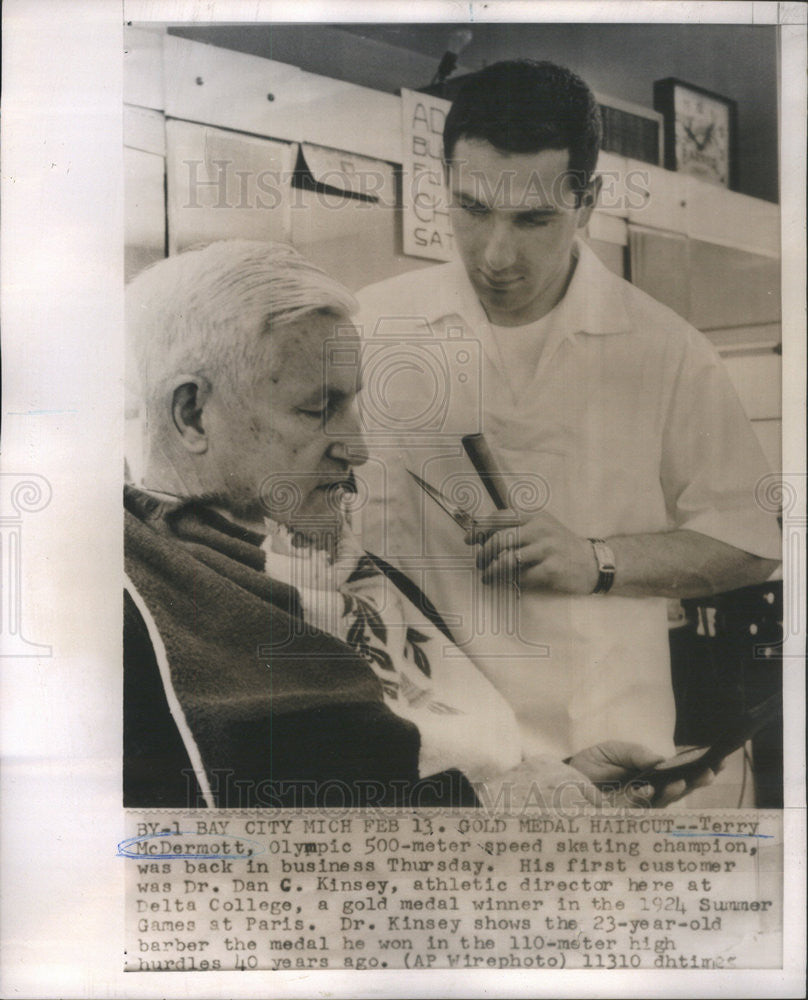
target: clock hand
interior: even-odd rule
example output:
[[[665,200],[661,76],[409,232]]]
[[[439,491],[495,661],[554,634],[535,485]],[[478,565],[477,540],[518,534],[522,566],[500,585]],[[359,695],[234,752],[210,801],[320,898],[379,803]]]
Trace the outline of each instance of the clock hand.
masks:
[[[696,140],[699,151],[701,151],[706,147],[709,142],[713,132],[714,128],[714,123],[710,123],[710,124],[704,133],[703,137],[701,141]]]

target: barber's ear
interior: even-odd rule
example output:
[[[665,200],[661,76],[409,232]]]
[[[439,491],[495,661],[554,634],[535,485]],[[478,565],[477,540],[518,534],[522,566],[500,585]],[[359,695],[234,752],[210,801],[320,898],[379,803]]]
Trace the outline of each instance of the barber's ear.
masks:
[[[600,190],[603,186],[603,177],[599,174],[595,174],[588,183],[584,192],[581,196],[581,206],[584,210],[586,217],[584,225],[589,221],[589,217],[594,210],[600,196]]]
[[[203,417],[204,408],[210,394],[211,384],[199,375],[182,375],[175,378],[172,396],[172,416],[174,426],[182,439],[183,445],[193,454],[202,454],[207,451],[209,442],[205,429]]]
[[[600,194],[602,186],[602,175],[595,175],[590,181],[580,198],[580,213],[578,223],[579,228],[585,226],[588,222],[597,204]]]

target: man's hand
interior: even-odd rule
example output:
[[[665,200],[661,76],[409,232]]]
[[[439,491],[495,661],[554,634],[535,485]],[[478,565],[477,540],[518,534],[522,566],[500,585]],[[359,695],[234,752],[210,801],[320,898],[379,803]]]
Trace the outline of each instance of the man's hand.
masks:
[[[491,777],[480,775],[468,775],[481,802],[485,805],[486,801],[497,802],[506,810],[516,811],[528,806],[564,809],[604,805],[603,796],[582,771],[548,755],[539,755],[525,760],[518,766],[504,773]]]
[[[595,785],[626,785],[619,793],[604,796],[603,805],[615,806],[643,807],[651,805],[662,808],[680,799],[696,788],[710,784],[715,776],[709,768],[688,783],[683,780],[668,783],[656,796],[653,786],[649,784],[639,786],[630,784],[632,776],[648,769],[663,760],[662,756],[639,744],[616,741],[609,741],[578,752],[569,761],[570,765],[580,771]]]
[[[574,534],[549,512],[541,512],[515,530],[499,530],[490,535],[480,548],[477,558],[477,567],[482,570],[482,582],[486,584],[517,581],[521,589],[548,590],[571,594],[591,594],[597,585],[599,573],[591,542]],[[480,540],[470,534],[467,541]]]
[[[606,535],[605,539],[614,554],[616,569],[611,594],[624,597],[661,597],[686,598],[707,596],[765,581],[777,566],[777,562],[760,557],[698,532],[682,528],[670,531],[618,536]],[[466,543],[480,545],[477,562],[484,583],[506,586],[516,583],[522,590],[539,591],[549,590],[576,595],[592,594],[600,575],[591,541],[573,533],[552,515],[544,511],[517,527],[501,528],[501,521],[516,516],[512,511],[501,511],[494,517],[478,519],[474,529],[467,534]]]
[[[695,788],[713,782],[713,772],[708,770],[689,784],[684,781],[671,782],[657,796],[652,785],[632,786],[631,777],[663,760],[663,756],[638,744],[616,741],[608,741],[578,752],[566,763],[547,755],[539,755],[525,760],[515,768],[494,777],[468,775],[482,803],[497,802],[507,811],[517,811],[527,806],[561,809],[616,807],[643,808],[651,806],[662,808],[678,800]],[[613,789],[607,794],[598,789],[598,785]],[[614,786],[625,786],[614,792]]]

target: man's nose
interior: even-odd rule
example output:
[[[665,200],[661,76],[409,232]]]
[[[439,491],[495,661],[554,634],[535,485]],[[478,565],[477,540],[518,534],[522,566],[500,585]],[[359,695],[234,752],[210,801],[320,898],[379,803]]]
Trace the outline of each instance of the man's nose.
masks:
[[[350,441],[340,440],[335,441],[328,447],[328,456],[338,461],[344,462],[352,466],[358,466],[363,464],[368,460],[369,454],[368,450],[363,438],[361,436],[357,439],[351,439]]]
[[[494,223],[484,250],[484,261],[488,269],[492,272],[501,272],[514,264],[516,260],[516,249],[513,234],[506,220],[498,220]]]
[[[350,409],[339,422],[331,420],[327,426],[327,433],[333,439],[328,449],[329,456],[354,466],[362,465],[368,460],[369,454],[363,433],[357,404],[354,402]]]

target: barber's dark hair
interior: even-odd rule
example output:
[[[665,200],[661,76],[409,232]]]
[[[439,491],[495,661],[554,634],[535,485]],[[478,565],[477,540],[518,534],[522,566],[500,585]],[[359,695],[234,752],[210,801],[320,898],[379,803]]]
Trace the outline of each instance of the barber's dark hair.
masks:
[[[531,153],[549,149],[569,149],[569,171],[574,176],[577,192],[585,189],[596,167],[602,132],[600,111],[593,93],[583,80],[566,68],[544,61],[515,60],[495,63],[472,75],[462,86],[447,115],[444,131],[444,157],[447,164],[451,162],[457,141],[462,138],[485,140],[501,152]]]

